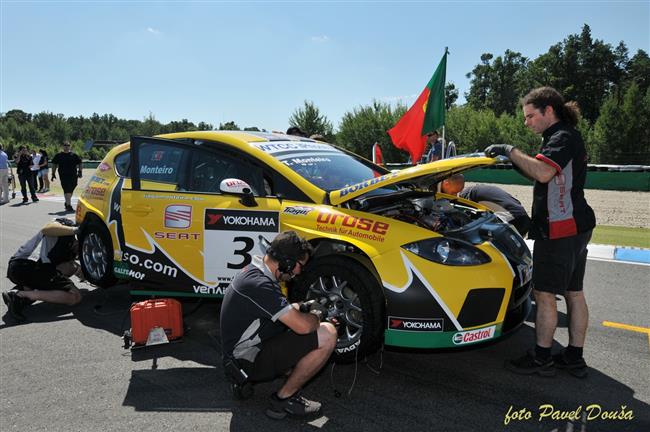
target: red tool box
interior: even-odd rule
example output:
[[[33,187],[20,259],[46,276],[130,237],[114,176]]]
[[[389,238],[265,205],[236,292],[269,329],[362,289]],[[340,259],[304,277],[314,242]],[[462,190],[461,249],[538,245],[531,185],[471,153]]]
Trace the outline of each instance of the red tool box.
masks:
[[[166,299],[156,299],[139,302],[133,305],[130,310],[131,324],[131,333],[130,337],[131,341],[134,345],[151,345],[163,343],[183,337],[183,328],[182,305],[178,300],[164,298]]]

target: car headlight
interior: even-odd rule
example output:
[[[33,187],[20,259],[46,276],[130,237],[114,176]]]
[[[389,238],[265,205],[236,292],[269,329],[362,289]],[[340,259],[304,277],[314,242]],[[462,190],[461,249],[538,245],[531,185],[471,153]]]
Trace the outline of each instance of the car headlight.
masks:
[[[406,244],[401,247],[421,257],[434,262],[446,265],[455,266],[464,266],[479,265],[491,262],[491,259],[487,254],[470,244],[456,240],[445,238],[432,238]]]

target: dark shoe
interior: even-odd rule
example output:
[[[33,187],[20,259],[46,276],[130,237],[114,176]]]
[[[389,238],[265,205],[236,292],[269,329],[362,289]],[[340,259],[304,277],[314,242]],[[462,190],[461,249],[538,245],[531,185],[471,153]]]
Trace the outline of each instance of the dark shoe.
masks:
[[[65,206],[65,210],[70,211],[75,211],[73,207],[70,205],[66,204]]]
[[[40,200],[36,197],[33,197],[32,200],[33,202],[37,202]]]
[[[548,360],[542,361],[535,357],[534,351],[529,351],[523,356],[519,358],[506,361],[504,366],[508,370],[518,374],[526,375],[537,374],[544,377],[550,377],[555,376],[556,372],[554,365],[553,358],[549,358]]]
[[[267,416],[273,419],[279,420],[284,418],[288,415],[295,417],[306,417],[320,414],[321,410],[321,403],[315,401],[311,401],[305,398],[299,392],[289,398],[280,400],[275,392],[270,399],[270,406],[266,411]]]
[[[4,302],[7,306],[9,315],[16,321],[22,321],[26,320],[25,316],[21,312],[23,307],[23,303],[21,298],[19,298],[15,292],[2,292],[2,298]]]
[[[29,200],[27,198],[23,198],[22,202],[23,204],[28,203]]]
[[[556,367],[560,369],[565,369],[569,373],[574,376],[580,378],[585,378],[588,373],[588,367],[583,357],[577,360],[568,360],[564,349],[563,351],[557,354],[553,355],[553,361]]]

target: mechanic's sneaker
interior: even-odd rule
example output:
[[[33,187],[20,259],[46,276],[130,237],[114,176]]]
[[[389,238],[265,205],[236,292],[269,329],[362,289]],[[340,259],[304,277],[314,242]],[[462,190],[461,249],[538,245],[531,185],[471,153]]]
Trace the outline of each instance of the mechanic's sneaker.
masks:
[[[583,357],[577,360],[569,360],[566,356],[565,349],[563,351],[557,354],[553,355],[553,361],[556,367],[560,369],[565,369],[569,373],[574,376],[580,378],[585,378],[588,373],[588,367]]]
[[[537,374],[544,377],[550,377],[555,376],[556,372],[553,359],[552,357],[544,361],[539,360],[534,354],[534,351],[529,351],[523,356],[519,358],[506,361],[504,366],[508,370],[518,374],[527,375]]]
[[[276,392],[271,397],[270,406],[266,411],[267,416],[273,419],[282,419],[289,415],[295,417],[306,417],[320,414],[321,410],[321,403],[315,401],[311,401],[305,398],[298,391],[296,394],[286,399],[279,399]]]
[[[9,315],[16,321],[22,321],[26,320],[25,316],[21,312],[24,305],[21,298],[19,298],[15,292],[2,292],[2,298],[4,302],[7,306]]]
[[[74,209],[71,205],[65,204],[65,210],[68,211],[74,211]]]

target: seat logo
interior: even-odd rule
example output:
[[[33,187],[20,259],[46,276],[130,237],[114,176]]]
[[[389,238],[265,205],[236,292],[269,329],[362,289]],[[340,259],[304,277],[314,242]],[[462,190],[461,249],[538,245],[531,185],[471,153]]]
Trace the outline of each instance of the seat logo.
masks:
[[[170,205],[166,207],[164,215],[164,226],[168,228],[187,228],[191,225],[192,211],[192,207],[188,205]]]

